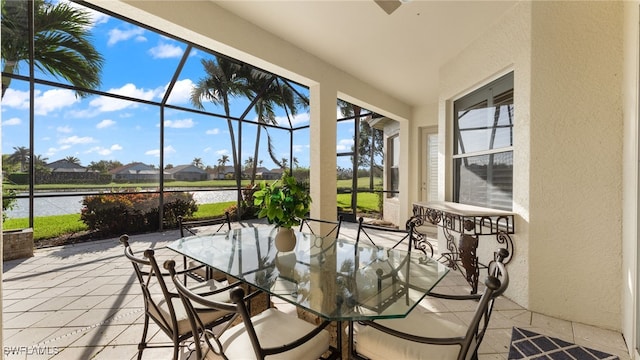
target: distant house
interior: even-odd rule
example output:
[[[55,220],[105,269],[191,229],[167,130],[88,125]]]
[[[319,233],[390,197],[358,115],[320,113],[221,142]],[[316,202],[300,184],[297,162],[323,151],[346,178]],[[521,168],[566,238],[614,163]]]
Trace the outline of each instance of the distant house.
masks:
[[[180,165],[169,169],[165,169],[166,178],[168,179],[184,181],[194,181],[207,180],[208,175],[206,171],[194,165],[189,164],[187,165]]]
[[[135,162],[114,169],[110,171],[113,180],[116,181],[138,182],[147,181],[159,181],[159,176],[160,172],[159,169],[153,167],[139,162]]]
[[[274,180],[279,179],[281,178],[284,171],[283,169],[279,168],[275,168],[270,170],[262,172],[262,179],[265,180]]]
[[[234,178],[234,167],[232,166],[225,166],[223,167],[218,167],[214,168],[212,172],[209,173],[209,178],[214,180],[219,179],[217,180],[226,179],[227,177]]]
[[[256,178],[260,179],[264,179],[263,175],[269,172],[269,169],[268,169],[264,167],[257,167],[256,170]]]
[[[61,159],[44,165],[45,168],[49,170],[49,172],[36,171],[36,183],[43,184],[71,184],[90,183],[94,184],[99,183],[108,183],[110,179],[101,177],[99,171],[89,169],[78,164],[69,161],[65,159]]]
[[[45,167],[51,170],[52,173],[78,173],[93,172],[92,170],[88,170],[87,168],[75,163],[69,161],[65,159],[61,159],[47,164],[46,163]]]

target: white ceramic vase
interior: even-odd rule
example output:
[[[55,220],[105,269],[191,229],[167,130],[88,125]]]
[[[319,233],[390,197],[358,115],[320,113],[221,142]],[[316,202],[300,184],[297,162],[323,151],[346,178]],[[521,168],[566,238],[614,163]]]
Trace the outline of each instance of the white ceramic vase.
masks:
[[[295,248],[296,242],[296,238],[293,228],[279,227],[275,239],[275,245],[277,250],[281,252],[287,252],[291,251]]]

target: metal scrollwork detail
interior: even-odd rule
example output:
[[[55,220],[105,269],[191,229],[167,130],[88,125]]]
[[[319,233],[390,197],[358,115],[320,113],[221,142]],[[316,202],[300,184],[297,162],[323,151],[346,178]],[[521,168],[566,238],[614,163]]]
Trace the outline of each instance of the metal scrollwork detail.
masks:
[[[459,242],[459,254],[462,265],[465,270],[464,274],[468,283],[472,286],[472,292],[474,295],[477,291],[477,286],[479,274],[478,261],[476,254],[476,250],[478,246],[478,238],[468,234],[461,234]]]
[[[475,222],[468,219],[466,219],[465,221],[464,219],[463,227],[465,231],[470,231],[475,229]]]
[[[423,221],[422,217],[414,216],[409,219],[406,224],[407,229],[412,228],[412,239],[410,240],[414,248],[421,251],[424,254],[433,257],[434,255],[434,250],[432,244],[428,240],[426,235],[415,230],[419,226],[423,225]]]
[[[512,260],[514,250],[513,241],[512,239],[506,231],[499,231],[496,235],[496,241],[500,244],[505,246],[509,253],[508,257],[502,262],[506,265]]]

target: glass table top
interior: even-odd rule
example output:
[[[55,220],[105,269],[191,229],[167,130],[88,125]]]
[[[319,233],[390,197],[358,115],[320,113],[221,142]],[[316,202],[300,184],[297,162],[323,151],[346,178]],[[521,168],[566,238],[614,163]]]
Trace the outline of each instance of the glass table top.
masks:
[[[420,252],[411,252],[395,249],[387,249],[346,239],[323,238],[312,234],[296,232],[297,244],[292,252],[279,252],[273,243],[278,229],[268,226],[234,229],[229,232],[212,235],[197,235],[179,239],[168,245],[170,249],[225,273],[229,276],[256,287],[328,320],[356,320],[404,317],[448,273],[448,268]]]

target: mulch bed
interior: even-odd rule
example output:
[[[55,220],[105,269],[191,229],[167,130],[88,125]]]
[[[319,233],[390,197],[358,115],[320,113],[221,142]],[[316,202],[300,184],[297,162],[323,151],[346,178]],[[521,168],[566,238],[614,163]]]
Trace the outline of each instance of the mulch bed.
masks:
[[[34,246],[36,249],[40,249],[58,246],[74,244],[97,240],[105,239],[114,236],[110,235],[100,234],[99,232],[91,231],[86,231],[68,234],[53,238],[37,240],[34,242]]]

